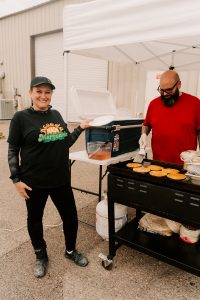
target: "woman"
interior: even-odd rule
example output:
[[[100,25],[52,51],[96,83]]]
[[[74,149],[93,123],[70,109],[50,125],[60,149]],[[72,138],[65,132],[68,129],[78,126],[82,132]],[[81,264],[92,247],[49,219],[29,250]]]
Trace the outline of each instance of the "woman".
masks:
[[[88,259],[76,250],[76,242],[78,226],[77,212],[69,176],[69,148],[77,139],[83,130],[89,126],[89,120],[83,122],[70,134],[66,124],[58,111],[52,109],[50,105],[53,92],[55,87],[49,79],[45,77],[36,77],[31,80],[29,93],[31,98],[32,104],[30,108],[17,112],[11,121],[8,140],[9,145],[8,154],[8,160],[11,173],[10,177],[15,185],[18,192],[25,200],[28,215],[27,220],[28,231],[36,256],[36,261],[34,271],[35,277],[43,277],[46,273],[48,265],[48,258],[45,241],[43,237],[43,226],[42,219],[47,199],[50,196],[59,213],[62,220],[66,246],[65,257],[70,259],[78,265],[83,267],[88,264]]]

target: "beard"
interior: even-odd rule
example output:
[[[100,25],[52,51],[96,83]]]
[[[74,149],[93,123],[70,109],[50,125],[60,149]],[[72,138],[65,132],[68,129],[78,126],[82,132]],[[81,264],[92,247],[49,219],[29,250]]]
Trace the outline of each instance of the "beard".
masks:
[[[161,95],[161,98],[165,106],[170,107],[174,105],[178,99],[179,97],[179,89],[177,88],[174,94],[167,97],[163,95]]]

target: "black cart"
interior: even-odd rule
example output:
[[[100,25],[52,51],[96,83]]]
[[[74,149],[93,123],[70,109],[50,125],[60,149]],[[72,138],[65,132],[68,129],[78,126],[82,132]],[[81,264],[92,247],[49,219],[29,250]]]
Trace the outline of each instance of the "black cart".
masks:
[[[109,254],[106,256],[101,255],[103,268],[110,270],[113,264],[113,259],[119,246],[124,245],[128,246],[168,263],[194,274],[200,277],[200,243],[190,244],[185,243],[180,239],[178,233],[168,237],[150,233],[138,229],[138,222],[144,211],[182,223],[200,227],[200,185],[192,184],[190,180],[180,181],[171,180],[166,177],[162,178],[154,177],[149,174],[143,174],[134,172],[125,165],[132,161],[128,161],[108,166],[108,206],[109,228]],[[114,203],[116,202],[136,209],[136,217],[130,221],[119,231],[115,232],[114,219],[115,221],[114,210]],[[180,165],[168,164],[146,159],[146,163],[156,164],[168,168],[178,168],[181,172],[185,172]]]

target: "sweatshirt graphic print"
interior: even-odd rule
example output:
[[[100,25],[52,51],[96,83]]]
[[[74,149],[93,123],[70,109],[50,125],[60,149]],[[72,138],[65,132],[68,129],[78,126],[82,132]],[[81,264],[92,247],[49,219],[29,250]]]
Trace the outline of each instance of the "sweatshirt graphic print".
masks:
[[[59,140],[62,140],[69,135],[68,134],[66,131],[64,131],[63,127],[60,126],[60,124],[50,123],[48,123],[44,125],[43,126],[40,130],[40,133],[38,139],[39,142],[45,142],[43,143],[51,142]]]

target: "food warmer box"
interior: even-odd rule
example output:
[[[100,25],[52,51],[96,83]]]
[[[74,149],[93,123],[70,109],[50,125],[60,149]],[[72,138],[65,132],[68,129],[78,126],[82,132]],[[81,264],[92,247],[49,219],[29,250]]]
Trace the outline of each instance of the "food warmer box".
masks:
[[[138,229],[138,222],[144,211],[185,224],[189,224],[200,228],[200,186],[192,183],[187,179],[183,181],[177,181],[169,179],[166,177],[156,177],[152,176],[148,173],[144,174],[138,173],[127,167],[126,164],[133,161],[128,161],[108,166],[108,206],[109,228],[109,256],[102,255],[102,265],[107,269],[111,269],[113,263],[112,259],[116,254],[118,247],[123,244],[131,247],[199,276],[200,274],[200,243],[190,244],[185,243],[180,239],[178,234],[174,234],[169,237],[154,234]],[[136,209],[136,217],[129,222],[119,231],[115,232],[114,222],[115,218],[114,213],[114,203],[116,202]],[[184,173],[181,165],[169,164],[151,160],[145,158],[144,162],[159,165],[168,168],[175,168]]]

